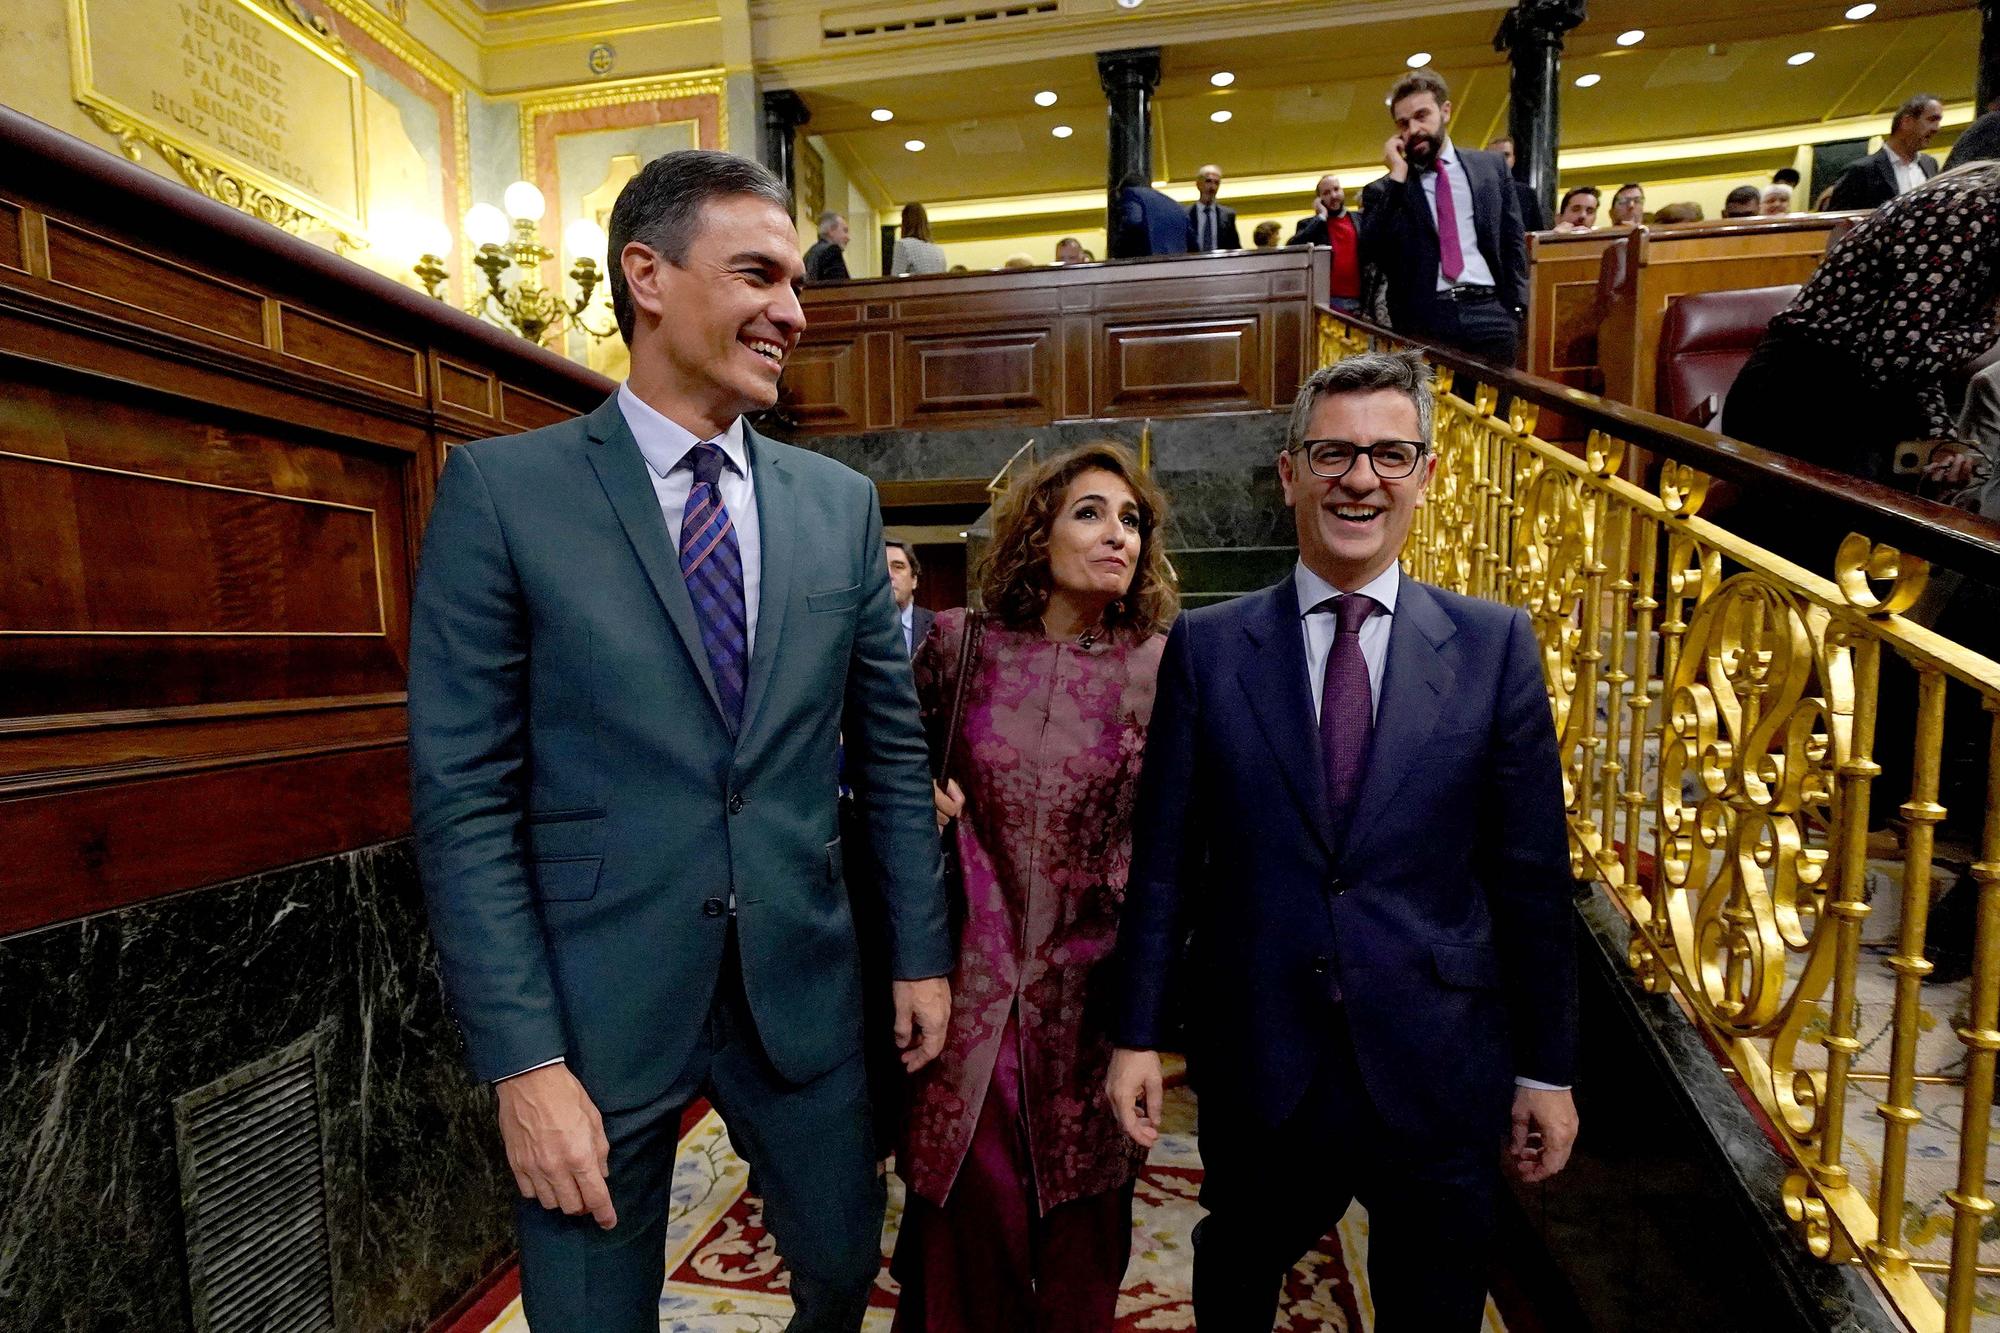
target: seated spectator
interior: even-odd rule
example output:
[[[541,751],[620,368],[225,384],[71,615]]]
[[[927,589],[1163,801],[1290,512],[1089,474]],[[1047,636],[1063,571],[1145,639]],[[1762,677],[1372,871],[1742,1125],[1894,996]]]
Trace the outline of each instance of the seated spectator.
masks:
[[[1681,202],[1664,206],[1655,214],[1654,223],[1660,225],[1704,221],[1704,212],[1700,204],[1695,202]]]
[[[1600,201],[1599,193],[1594,186],[1573,187],[1564,194],[1559,209],[1555,230],[1562,232],[1584,232],[1594,229]]]
[[[1760,207],[1760,213],[1765,216],[1780,216],[1789,214],[1792,210],[1793,193],[1790,186],[1774,184],[1763,190]]]
[[[904,205],[901,221],[901,234],[893,246],[891,272],[894,276],[937,274],[946,272],[946,258],[943,249],[932,242],[926,210],[921,203],[913,202]]]
[[[1059,264],[1071,264],[1085,262],[1085,252],[1079,240],[1074,237],[1064,237],[1056,245],[1054,261]]]
[[[1086,249],[1083,252],[1083,262],[1089,263],[1098,262],[1093,252]]]
[[[1037,267],[1031,256],[1025,253],[1016,253],[1006,258],[1003,262],[1002,268],[1010,270],[1023,269],[1029,269]]]
[[[1755,185],[1745,185],[1734,188],[1725,199],[1722,214],[1722,218],[1754,217],[1759,215],[1762,199],[1761,191]]]
[[[1335,308],[1352,312],[1360,310],[1362,282],[1358,231],[1352,216],[1346,209],[1344,192],[1337,176],[1325,175],[1317,183],[1314,217],[1299,220],[1287,245],[1326,245],[1332,250],[1329,301]]]
[[[1255,227],[1253,234],[1254,248],[1259,249],[1277,248],[1282,228],[1280,223],[1275,220],[1266,220]]]
[[[1908,99],[1898,110],[1880,149],[1848,167],[1834,184],[1831,206],[1835,211],[1872,209],[1916,188],[1939,172],[1939,162],[1921,151],[1941,127],[1943,108],[1940,99],[1930,94],[1918,94]]]
[[[850,275],[845,263],[844,248],[851,238],[848,223],[838,212],[828,211],[821,214],[818,229],[818,239],[804,256],[807,282],[820,282],[849,279]]]
[[[1120,181],[1117,212],[1108,239],[1110,256],[1115,259],[1189,253],[1193,246],[1193,224],[1184,207],[1151,185],[1142,173],[1132,170]]]
[[[1644,222],[1645,193],[1642,186],[1636,183],[1629,183],[1619,187],[1611,200],[1610,225],[1638,225]]]
[[[1801,174],[1794,168],[1787,167],[1778,169],[1773,176],[1772,184],[1788,186],[1797,194],[1802,184]]]

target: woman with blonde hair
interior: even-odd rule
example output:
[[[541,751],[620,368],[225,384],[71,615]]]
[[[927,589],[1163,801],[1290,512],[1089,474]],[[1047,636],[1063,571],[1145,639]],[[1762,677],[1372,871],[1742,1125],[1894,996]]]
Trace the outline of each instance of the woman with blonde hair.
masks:
[[[1130,861],[1132,811],[1165,633],[1178,604],[1161,541],[1165,499],[1123,447],[1096,443],[1051,459],[1003,497],[981,579],[986,612],[941,612],[914,665],[934,754],[950,756],[934,798],[962,870],[963,898],[951,1019],[943,1055],[913,1078],[906,1142],[896,1161],[909,1193],[893,1269],[903,1286],[894,1327],[901,1333],[1108,1333],[1130,1251],[1133,1183],[1144,1161],[1100,1093],[1112,1047],[1098,996],[1115,940]]]
[[[901,234],[895,243],[892,253],[891,273],[896,276],[941,274],[946,271],[947,264],[944,250],[932,242],[926,210],[920,202],[910,202],[902,209]]]

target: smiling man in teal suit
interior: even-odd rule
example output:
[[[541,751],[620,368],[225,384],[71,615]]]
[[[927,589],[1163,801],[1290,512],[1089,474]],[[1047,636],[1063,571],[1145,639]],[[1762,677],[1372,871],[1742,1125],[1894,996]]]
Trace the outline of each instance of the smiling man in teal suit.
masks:
[[[690,150],[652,161],[623,190],[610,219],[611,295],[633,368],[618,393],[585,419],[454,450],[438,485],[413,612],[409,702],[416,838],[432,925],[475,1075],[496,1084],[500,1127],[518,1188],[524,1307],[536,1333],[655,1333],[679,1114],[697,1096],[714,1103],[764,1191],[766,1222],[788,1262],[798,1331],[858,1330],[878,1268],[882,1207],[863,1071],[862,983],[842,866],[865,857],[885,899],[898,1040],[912,1069],[936,1055],[948,1016],[951,955],[923,738],[871,483],[833,461],[762,438],[742,418],[776,402],[778,377],[806,324],[796,294],[804,278],[787,193],[763,167],[726,154]],[[867,846],[842,848],[836,820],[836,741],[845,729],[847,781],[863,806]]]

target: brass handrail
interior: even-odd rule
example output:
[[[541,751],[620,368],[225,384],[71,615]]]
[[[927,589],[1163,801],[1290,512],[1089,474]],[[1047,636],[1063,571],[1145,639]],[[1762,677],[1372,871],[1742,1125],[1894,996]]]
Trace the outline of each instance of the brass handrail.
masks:
[[[1811,1254],[1866,1266],[1902,1317],[1920,1333],[1969,1330],[1980,1283],[2000,1270],[2000,1244],[1980,1245],[1996,1203],[1985,1194],[2000,1010],[2000,664],[1908,618],[1935,559],[1989,585],[2000,584],[2000,540],[1980,520],[1442,349],[1427,349],[1441,369],[1437,463],[1405,558],[1417,578],[1526,608],[1539,634],[1561,751],[1575,874],[1595,882],[1632,923],[1628,961],[1647,990],[1676,992],[1756,1098],[1794,1163],[1780,1201]],[[1922,987],[1939,824],[1947,689],[1976,692],[1986,712],[1984,805],[1968,869],[1978,894],[1973,976],[1956,1018],[1956,1040],[1928,1043]],[[1800,567],[1700,514],[1713,475],[1784,492],[1846,532],[1827,574]],[[1893,858],[1869,844],[1870,795],[1889,745],[1910,747],[1903,848]],[[1319,364],[1405,341],[1347,315],[1320,311]],[[1956,1155],[1951,1180],[1918,1187],[1911,1142],[1918,1133]],[[1534,434],[1543,406],[1592,428],[1577,453]],[[1620,474],[1634,446],[1661,457],[1651,490]],[[1893,736],[1877,725],[1883,698],[1911,697],[1914,719]],[[1896,909],[1895,937],[1863,944],[1871,912]],[[1881,670],[1895,658],[1907,665],[1907,684]],[[1880,1091],[1870,1113],[1860,1089]]]
[[[1032,436],[1011,455],[987,484],[986,488],[990,501],[996,500],[1007,487],[1009,475],[1023,456],[1027,456],[1031,467],[1035,460],[1034,452],[1036,441]]]

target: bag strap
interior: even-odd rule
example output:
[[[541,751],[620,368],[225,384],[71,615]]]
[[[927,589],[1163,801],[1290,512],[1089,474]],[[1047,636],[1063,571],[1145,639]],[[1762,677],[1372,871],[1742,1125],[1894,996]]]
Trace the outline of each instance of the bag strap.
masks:
[[[937,775],[940,785],[948,780],[949,769],[964,710],[968,680],[975,666],[984,628],[983,612],[968,608],[962,624],[958,654],[958,668],[953,690],[952,706]]]

